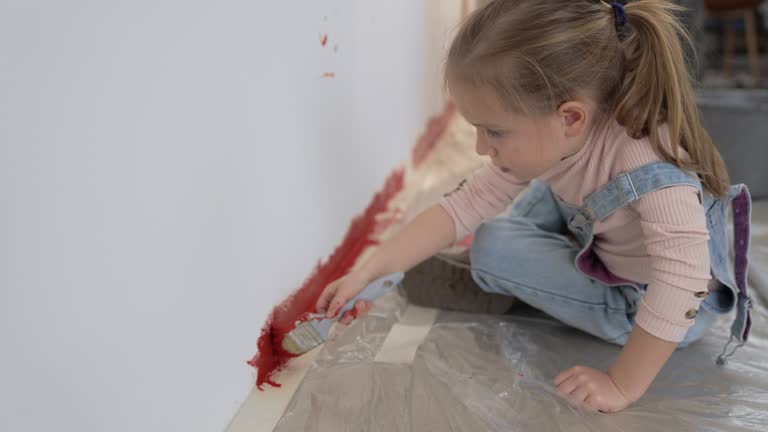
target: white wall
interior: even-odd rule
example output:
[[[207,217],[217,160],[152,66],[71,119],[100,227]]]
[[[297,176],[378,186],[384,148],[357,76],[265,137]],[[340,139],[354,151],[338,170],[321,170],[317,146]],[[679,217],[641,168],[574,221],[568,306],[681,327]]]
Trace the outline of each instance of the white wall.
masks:
[[[424,89],[425,104],[429,113],[434,113],[441,110],[445,101],[445,94],[442,79],[446,53],[453,36],[458,29],[462,16],[462,3],[467,2],[466,7],[475,7],[474,1],[468,0],[424,0],[426,12],[426,45],[424,79],[425,84]]]
[[[351,217],[362,209],[391,169],[405,158],[424,121],[424,4],[410,0],[307,0],[303,2],[171,0],[92,1],[0,0],[0,431],[222,431],[252,386],[252,371],[244,362],[253,354],[258,333],[269,309],[306,277],[318,258],[327,255],[341,238]],[[328,46],[321,47],[318,34],[328,32]],[[323,72],[335,72],[336,78],[321,79]]]

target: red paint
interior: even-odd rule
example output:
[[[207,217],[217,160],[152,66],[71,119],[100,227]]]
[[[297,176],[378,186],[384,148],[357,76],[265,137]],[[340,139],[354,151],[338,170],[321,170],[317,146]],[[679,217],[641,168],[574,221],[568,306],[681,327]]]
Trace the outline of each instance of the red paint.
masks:
[[[324,78],[335,78],[335,73],[331,72],[326,72],[321,76]]]
[[[328,41],[328,35],[326,34],[322,34],[320,40],[322,46],[325,47]]]
[[[421,135],[412,151],[411,155],[413,167],[416,168],[430,155],[447,130],[450,123],[456,111],[455,105],[451,102],[447,102],[441,114],[431,118],[427,124],[425,132]]]
[[[392,198],[402,190],[404,181],[404,169],[400,168],[394,171],[387,179],[383,187],[374,197],[364,213],[354,219],[342,242],[325,262],[320,262],[301,287],[272,310],[262,330],[257,345],[258,353],[247,363],[257,369],[257,387],[262,391],[264,383],[277,387],[281,386],[273,379],[275,373],[284,367],[287,361],[296,355],[287,352],[281,347],[284,335],[295,328],[295,321],[309,312],[315,311],[315,304],[323,289],[331,282],[345,275],[353,266],[356,260],[366,248],[376,244],[372,234],[376,227],[376,216],[385,212]]]
[[[394,224],[402,220],[402,208],[387,213],[389,204],[393,197],[403,189],[405,170],[401,168],[391,173],[381,190],[375,195],[363,214],[354,219],[342,242],[325,262],[320,262],[305,281],[302,286],[271,311],[262,329],[257,344],[258,353],[247,363],[257,369],[257,387],[262,391],[264,383],[277,387],[281,386],[273,378],[275,373],[284,367],[289,359],[297,356],[285,351],[281,346],[284,335],[294,329],[296,320],[305,320],[308,313],[314,312],[316,302],[323,289],[329,284],[347,273],[366,248],[377,244],[375,236]],[[418,140],[412,152],[413,166],[417,166],[429,156],[446,131],[455,111],[454,103],[448,102],[440,115],[431,119],[426,130]],[[329,73],[332,78],[336,74]]]
[[[297,322],[301,323],[309,321],[312,314],[311,310],[301,314],[296,318],[295,322]]]

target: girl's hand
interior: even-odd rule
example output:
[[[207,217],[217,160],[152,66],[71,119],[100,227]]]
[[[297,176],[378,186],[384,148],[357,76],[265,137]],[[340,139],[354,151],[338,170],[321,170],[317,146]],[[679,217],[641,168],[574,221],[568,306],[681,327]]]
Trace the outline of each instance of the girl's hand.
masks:
[[[320,313],[326,313],[326,318],[335,318],[341,308],[351,299],[358,295],[367,285],[370,281],[353,272],[335,281],[328,285],[320,296],[316,304],[316,310]],[[370,310],[372,303],[367,301],[358,300],[353,309],[347,312],[340,318],[339,322],[345,325],[350,323],[359,316],[364,315]]]
[[[560,373],[554,380],[554,384],[558,389],[559,394],[570,401],[581,403],[594,410],[611,413],[621,411],[634,401],[624,395],[609,374],[590,368],[582,366],[577,366]]]

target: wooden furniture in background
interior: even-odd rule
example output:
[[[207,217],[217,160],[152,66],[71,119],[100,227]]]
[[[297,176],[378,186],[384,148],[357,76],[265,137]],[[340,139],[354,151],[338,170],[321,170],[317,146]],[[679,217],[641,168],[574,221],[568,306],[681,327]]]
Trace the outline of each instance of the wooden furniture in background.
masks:
[[[749,60],[753,82],[753,86],[757,87],[760,80],[760,63],[755,8],[761,4],[763,0],[705,0],[704,3],[706,8],[711,15],[723,18],[724,24],[724,71],[727,77],[731,77],[733,73],[732,67],[733,63],[735,38],[734,21],[738,18],[743,18],[745,23],[745,35]]]

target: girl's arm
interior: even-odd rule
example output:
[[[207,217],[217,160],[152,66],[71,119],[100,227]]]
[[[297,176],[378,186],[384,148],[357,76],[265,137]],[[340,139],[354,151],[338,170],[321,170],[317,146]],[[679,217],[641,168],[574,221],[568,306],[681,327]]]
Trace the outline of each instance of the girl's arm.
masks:
[[[453,220],[448,213],[440,204],[436,204],[424,211],[389,240],[382,244],[373,256],[361,266],[359,273],[367,279],[372,280],[393,272],[401,271],[405,272],[431,256],[452,245],[455,240],[455,229]]]
[[[665,188],[646,195],[632,205],[638,212],[645,239],[646,248],[652,262],[651,281],[639,305],[630,337],[621,353],[607,373],[582,366],[569,369],[556,377],[555,383],[563,394],[585,402],[594,409],[609,412],[620,411],[642,396],[694,322],[685,312],[697,310],[701,303],[700,292],[706,292],[710,276],[709,267],[708,234],[705,215],[695,188],[684,185]]]
[[[639,399],[646,391],[676,348],[677,343],[664,340],[652,335],[639,326],[635,325],[628,340],[619,356],[608,370],[608,374],[623,395],[630,403]]]
[[[405,272],[441,250],[455,243],[455,228],[453,220],[449,214],[439,203],[421,213],[394,236],[382,244],[370,258],[358,269],[344,277],[328,285],[319,298],[316,307],[319,312],[326,312],[328,317],[334,317],[345,303],[356,296],[370,281],[387,274],[400,271]]]
[[[576,366],[561,373],[553,380],[560,394],[573,403],[586,405],[590,409],[606,412],[619,412],[640,398],[646,391],[676,347],[677,343],[664,340],[652,335],[639,326],[635,325],[621,353],[607,373],[602,371],[583,366]]]
[[[492,164],[486,164],[437,204],[422,213],[391,239],[378,248],[374,255],[357,270],[327,286],[315,306],[319,312],[326,312],[330,318],[350,299],[355,297],[371,281],[388,273],[409,270],[414,266],[472,232],[485,220],[501,213],[527,185]],[[358,305],[357,312],[364,311],[364,305]]]

